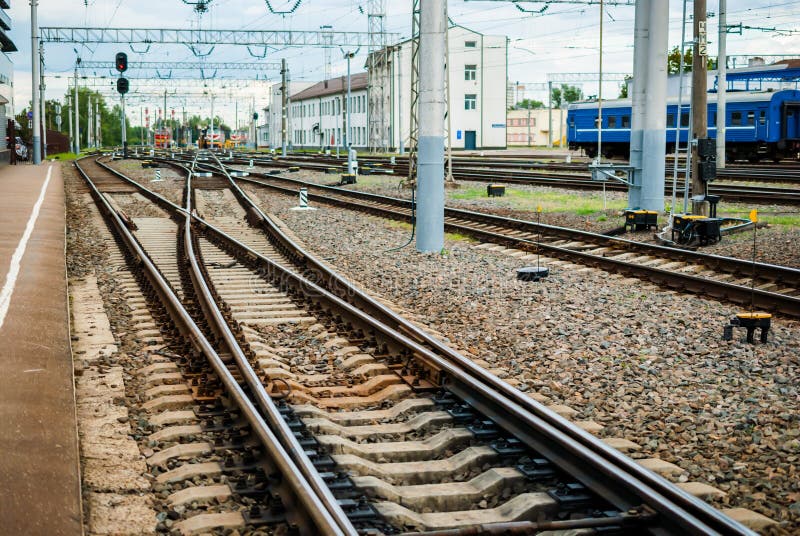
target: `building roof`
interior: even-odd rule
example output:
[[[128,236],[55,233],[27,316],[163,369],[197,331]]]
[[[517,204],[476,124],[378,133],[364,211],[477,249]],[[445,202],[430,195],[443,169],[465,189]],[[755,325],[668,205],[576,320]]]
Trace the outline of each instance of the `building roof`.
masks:
[[[347,76],[342,76],[320,82],[310,87],[291,96],[291,100],[302,100],[334,94],[341,94],[347,90]],[[352,74],[350,83],[351,91],[365,89],[367,86],[367,72]]]

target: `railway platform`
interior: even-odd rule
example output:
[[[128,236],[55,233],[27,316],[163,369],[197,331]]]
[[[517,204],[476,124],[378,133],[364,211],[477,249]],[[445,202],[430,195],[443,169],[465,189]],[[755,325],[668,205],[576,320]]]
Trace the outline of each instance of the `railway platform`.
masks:
[[[0,507],[0,531],[6,534],[51,535],[81,535],[80,473],[77,439],[65,263],[65,196],[60,164],[50,163],[37,166],[7,166],[0,169],[0,317],[0,486],[4,491]]]

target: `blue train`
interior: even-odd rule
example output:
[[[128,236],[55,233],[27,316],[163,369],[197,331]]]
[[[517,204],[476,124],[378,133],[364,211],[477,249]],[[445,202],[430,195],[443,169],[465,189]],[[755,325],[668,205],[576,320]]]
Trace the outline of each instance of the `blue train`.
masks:
[[[764,159],[778,160],[785,158],[798,159],[800,151],[800,90],[781,90],[779,91],[739,92],[728,93],[726,103],[726,159],[731,161],[742,159],[754,162]],[[602,116],[602,151],[605,158],[621,157],[627,159],[629,155],[631,116],[631,99],[603,101]],[[567,116],[567,139],[570,149],[582,149],[590,157],[594,158],[597,154],[597,101],[587,101],[570,104]],[[667,152],[674,152],[678,108],[677,97],[668,101],[667,112]],[[716,138],[716,124],[717,116],[716,93],[708,93],[708,135]],[[680,142],[685,145],[688,136],[689,118],[689,108],[684,100],[680,118]]]

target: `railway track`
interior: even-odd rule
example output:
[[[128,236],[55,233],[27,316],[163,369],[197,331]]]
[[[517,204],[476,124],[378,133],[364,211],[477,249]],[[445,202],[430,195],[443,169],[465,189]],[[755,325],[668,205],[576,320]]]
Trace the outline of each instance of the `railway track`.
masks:
[[[411,530],[440,534],[498,533],[588,529],[624,534],[688,532],[694,534],[750,534],[746,529],[650,472],[485,371],[356,288],[290,240],[248,198],[229,176],[226,190],[213,178],[204,185],[188,176],[184,207],[178,207],[143,188],[139,192],[179,222],[179,250],[187,253],[178,266],[193,266],[190,273],[182,278],[185,296],[197,303],[217,345],[226,347],[240,380],[251,394],[268,393],[268,400],[250,403],[267,414],[273,396],[281,422],[265,419],[271,427],[288,427],[292,437],[276,432],[274,439],[294,464],[296,481],[314,477],[302,461],[305,455],[326,489],[311,487],[318,494],[335,497],[335,506],[320,498],[320,506],[343,532],[374,530],[389,533]],[[240,210],[221,210],[223,200],[230,195],[239,203]],[[126,220],[109,203],[107,208],[122,229]],[[154,254],[165,267],[167,259],[161,247]],[[336,516],[336,505],[347,523]]]
[[[584,190],[600,190],[604,188],[603,183],[591,180],[591,176],[586,174],[586,164],[525,164],[521,167],[517,163],[487,161],[485,165],[478,165],[469,158],[461,160],[454,158],[453,177],[459,181],[497,182],[502,183],[535,185]],[[793,205],[800,204],[800,189],[785,187],[756,186],[715,182],[709,186],[709,194],[722,196],[726,201]],[[294,157],[267,159],[262,158],[252,158],[254,165],[279,168],[295,167],[322,172],[335,168],[339,170],[345,161],[341,159],[321,157]],[[756,171],[741,169],[720,170],[719,177],[742,181],[800,182],[800,175],[793,171],[763,169]],[[390,172],[402,177],[408,173],[407,163],[401,160],[391,165],[388,159],[377,157],[366,157],[359,160],[361,166],[377,166],[370,173]],[[606,182],[605,189],[612,191],[627,191],[627,185],[615,182]],[[232,164],[248,164],[252,159],[235,158],[225,161]],[[671,174],[665,184],[665,195],[672,196]],[[684,195],[681,181],[676,191],[679,198]]]
[[[445,208],[445,225],[447,230],[472,236],[482,240],[532,252],[539,252],[545,256],[644,279],[665,287],[699,294],[744,305],[752,303],[760,309],[800,317],[800,270],[761,263],[755,265],[756,280],[752,285],[753,263],[744,260],[649,244],[604,235],[452,208]],[[239,182],[265,187],[290,195],[296,195],[296,187],[303,186],[308,188],[311,200],[363,211],[390,218],[411,221],[411,201],[310,183],[284,176],[253,173],[250,178],[235,178]]]

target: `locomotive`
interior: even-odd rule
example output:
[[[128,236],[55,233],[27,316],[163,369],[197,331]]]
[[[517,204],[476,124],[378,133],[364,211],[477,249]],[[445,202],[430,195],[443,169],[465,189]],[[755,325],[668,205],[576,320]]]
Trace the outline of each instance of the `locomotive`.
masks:
[[[785,158],[799,159],[800,155],[800,91],[796,90],[732,92],[726,95],[726,159],[731,161],[743,159],[754,163],[765,158],[776,162]],[[630,150],[631,99],[620,99],[602,102],[602,156],[608,158],[619,157],[628,158]],[[596,101],[585,101],[570,104],[567,115],[567,139],[570,149],[576,150],[581,149],[591,158],[597,157],[597,145],[598,131],[597,125],[598,105]],[[674,152],[677,130],[681,145],[686,146],[690,123],[688,102],[684,101],[678,114],[678,98],[669,98],[666,113],[666,146],[668,153]],[[717,107],[716,93],[708,93],[708,137],[716,138]]]

